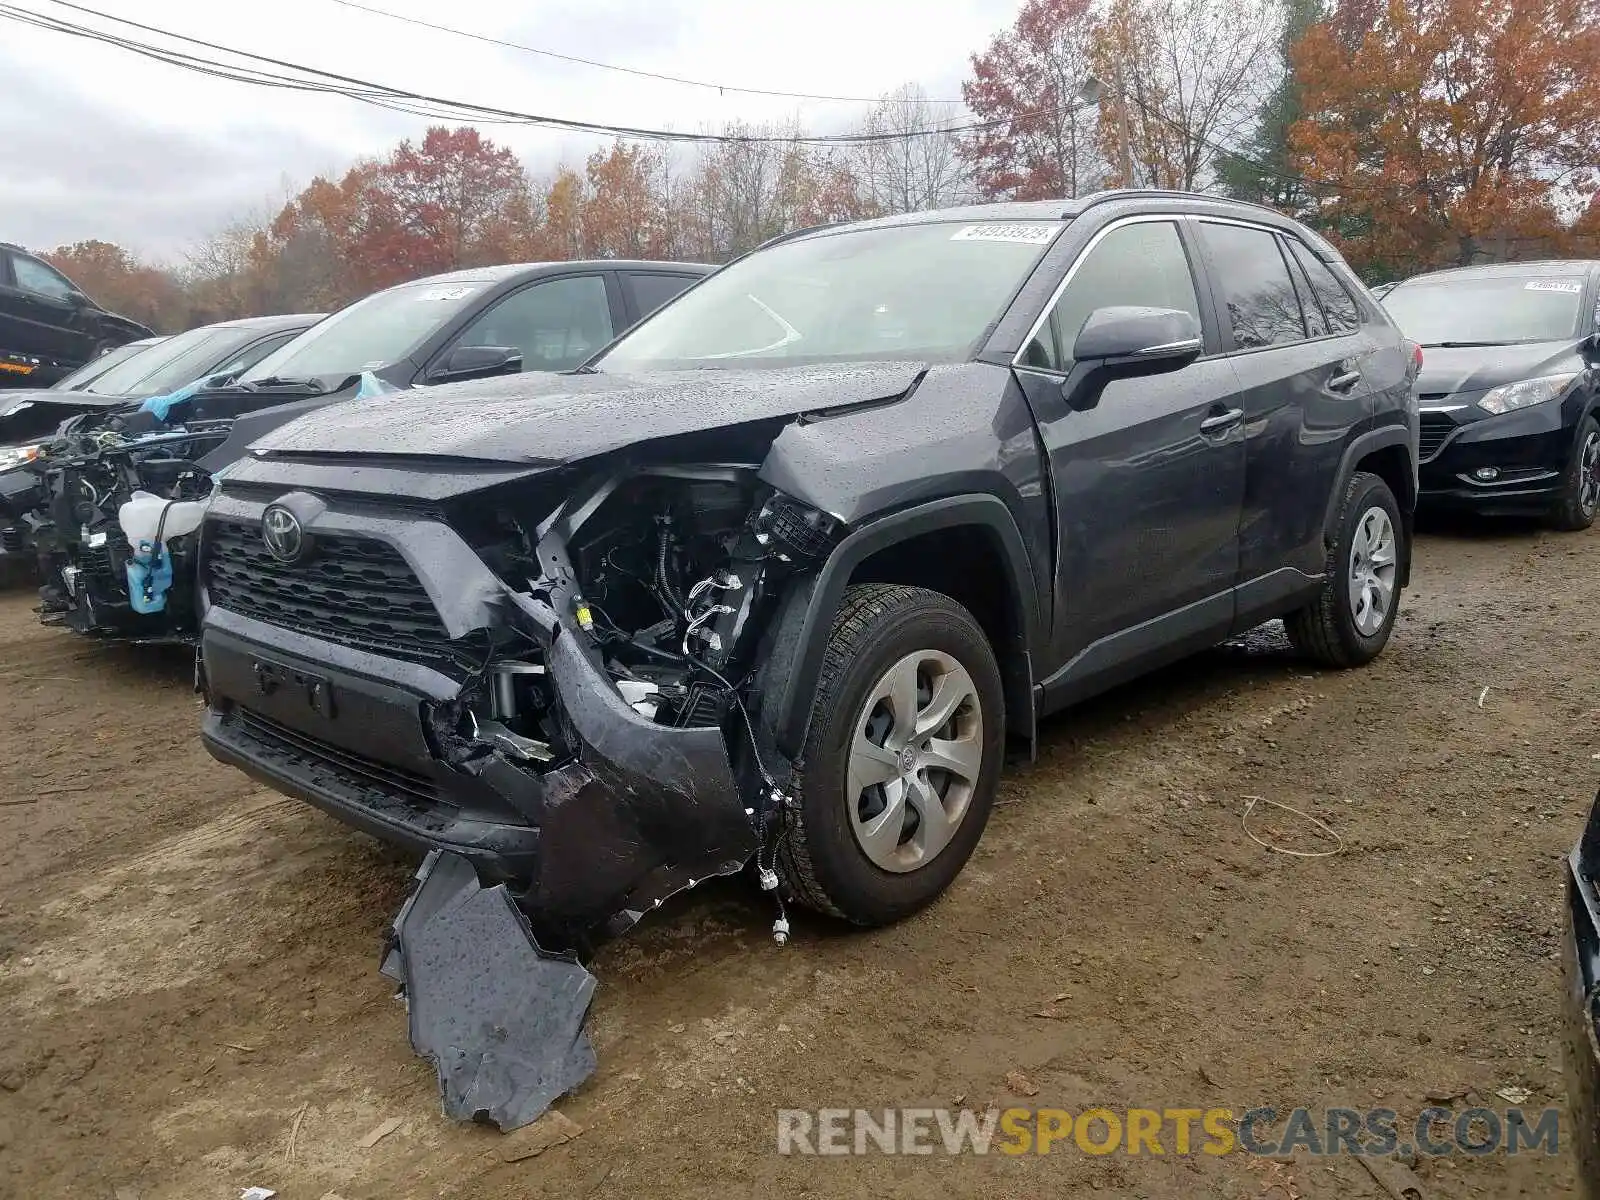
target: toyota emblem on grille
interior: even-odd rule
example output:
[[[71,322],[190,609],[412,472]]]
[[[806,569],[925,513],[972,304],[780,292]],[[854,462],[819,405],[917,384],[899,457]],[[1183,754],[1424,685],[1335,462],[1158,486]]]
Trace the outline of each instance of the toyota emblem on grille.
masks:
[[[262,534],[265,545],[274,558],[284,562],[295,562],[305,555],[306,539],[299,519],[287,508],[274,504],[265,509],[262,522]]]

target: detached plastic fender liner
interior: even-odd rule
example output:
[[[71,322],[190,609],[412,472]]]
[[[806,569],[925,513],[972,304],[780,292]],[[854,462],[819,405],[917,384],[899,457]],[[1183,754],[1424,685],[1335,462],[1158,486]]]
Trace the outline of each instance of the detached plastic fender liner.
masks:
[[[777,748],[791,760],[799,758],[807,736],[813,699],[831,626],[856,566],[878,551],[920,535],[944,529],[974,526],[991,538],[1008,569],[1004,580],[1012,626],[1019,634],[1012,645],[994,647],[1008,681],[1016,677],[1015,663],[1021,661],[1025,687],[1008,689],[1007,700],[1015,721],[1011,733],[1032,737],[1033,692],[1030,662],[1038,637],[1038,599],[1032,567],[1018,526],[1009,508],[996,495],[976,494],[948,497],[890,514],[857,528],[837,546],[818,572],[802,622],[793,664],[781,691],[772,721]]]

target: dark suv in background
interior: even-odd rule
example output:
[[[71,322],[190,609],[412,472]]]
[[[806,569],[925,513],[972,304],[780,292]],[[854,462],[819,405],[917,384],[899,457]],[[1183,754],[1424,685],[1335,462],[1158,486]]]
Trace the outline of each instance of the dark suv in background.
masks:
[[[1509,263],[1434,272],[1409,279],[1389,292],[1382,303],[1408,337],[1422,344],[1426,358],[1418,383],[1421,408],[1421,501],[1424,506],[1486,514],[1541,516],[1561,530],[1582,530],[1594,523],[1600,500],[1600,261],[1548,261]]]
[[[139,323],[102,310],[63,274],[19,246],[0,242],[0,386],[47,387],[106,350],[133,340],[152,336],[152,331]]]
[[[928,904],[962,869],[988,821],[1008,737],[1031,744],[1039,717],[1276,616],[1305,655],[1334,667],[1365,664],[1387,644],[1408,572],[1416,471],[1415,351],[1324,240],[1268,209],[1180,193],[1114,192],[1073,200],[974,207],[815,230],[781,239],[713,274],[570,375],[528,375],[397,394],[379,404],[330,407],[272,432],[223,475],[202,527],[204,742],[215,756],[383,838],[465,857],[486,881],[509,881],[547,947],[622,930],[674,892],[755,861],[760,884],[857,924],[887,923]]]

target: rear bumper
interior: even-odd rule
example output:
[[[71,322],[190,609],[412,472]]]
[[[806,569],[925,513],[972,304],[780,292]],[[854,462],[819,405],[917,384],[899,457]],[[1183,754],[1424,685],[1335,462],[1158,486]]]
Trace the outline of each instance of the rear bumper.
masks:
[[[465,685],[434,668],[322,640],[218,608],[207,613],[198,670],[208,707],[202,737],[212,756],[365,832],[416,851],[445,850],[469,859],[487,884],[506,883],[524,906],[542,945],[568,947],[583,944],[597,933],[619,933],[668,896],[705,878],[740,870],[755,851],[758,836],[738,793],[721,729],[660,727],[635,713],[565,628],[545,650],[546,669],[574,745],[551,764],[530,763],[462,730],[459,704]]]
[[[1583,1194],[1591,1200],[1600,1200],[1600,1038],[1597,1034],[1597,1022],[1600,1018],[1600,898],[1592,881],[1600,872],[1600,796],[1582,838],[1565,863],[1567,933],[1563,958],[1564,982],[1562,1014],[1564,1058],[1572,1126],[1570,1137]]]
[[[1419,466],[1420,503],[1427,507],[1473,511],[1489,515],[1529,515],[1547,512],[1557,500],[1575,443],[1575,428],[1560,405],[1548,404],[1464,423],[1447,437],[1436,453]],[[1478,478],[1475,472],[1490,467],[1498,474],[1491,481]]]

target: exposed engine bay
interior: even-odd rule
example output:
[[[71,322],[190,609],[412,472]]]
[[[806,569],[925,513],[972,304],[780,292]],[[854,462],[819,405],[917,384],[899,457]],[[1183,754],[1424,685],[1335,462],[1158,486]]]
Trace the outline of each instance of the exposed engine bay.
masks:
[[[109,427],[65,431],[44,447],[29,468],[41,479],[44,496],[36,517],[35,536],[43,582],[41,615],[47,622],[62,623],[82,633],[154,641],[191,641],[197,628],[191,587],[173,587],[173,580],[192,580],[201,519],[214,482],[198,460],[226,439],[231,423],[217,420],[155,434],[131,435]]]
[[[547,560],[528,539],[480,550],[496,573],[547,594],[566,584],[571,620],[601,656],[620,692],[636,712],[658,723],[681,727],[720,725],[748,674],[770,599],[786,577],[827,553],[833,541],[833,519],[761,485],[752,466],[657,467],[597,486],[584,500],[571,503],[541,531]],[[495,716],[519,721],[521,698],[536,690],[515,663],[497,662],[492,669]],[[564,545],[566,562],[549,559]]]

